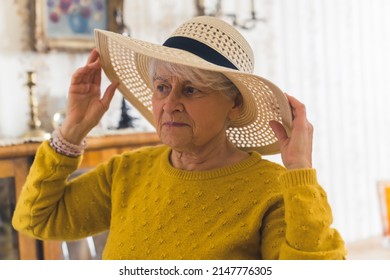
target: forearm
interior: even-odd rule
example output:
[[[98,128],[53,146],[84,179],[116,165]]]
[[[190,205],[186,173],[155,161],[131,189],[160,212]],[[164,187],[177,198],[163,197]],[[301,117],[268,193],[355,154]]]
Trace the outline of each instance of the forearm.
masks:
[[[298,259],[302,258],[317,259],[341,259],[345,258],[346,253],[343,240],[337,231],[331,227],[333,221],[331,208],[328,202],[326,193],[318,183],[315,169],[302,169],[300,170],[288,171],[280,177],[280,181],[284,189],[285,219],[286,224],[285,241],[281,248],[280,258],[294,258]]]
[[[268,259],[344,259],[346,255],[345,245],[343,240],[337,231],[331,227],[332,221],[332,215],[325,191],[318,185],[315,169],[300,169],[302,170],[288,171],[281,175],[279,182],[280,182],[283,195],[279,200],[277,199],[270,205],[266,215],[263,219],[262,234],[262,244],[261,248],[263,258]]]
[[[89,191],[89,187],[98,184],[98,180],[92,181],[91,184],[86,184],[83,178],[68,182],[67,179],[77,168],[82,158],[72,158],[59,155],[51,149],[46,141],[39,148],[24,187],[19,198],[13,217],[13,225],[16,229],[36,238],[45,239],[74,239],[89,235],[91,230],[86,227],[86,224],[93,222],[95,213],[90,209],[92,200],[95,201],[94,207],[98,215],[103,215],[95,219],[101,218],[102,223],[107,223],[107,214],[99,213],[100,208],[106,208],[107,201],[104,196],[99,196],[98,192],[93,194],[85,195]],[[92,231],[98,230],[105,226],[98,224],[92,226]],[[103,206],[98,207],[99,204]]]

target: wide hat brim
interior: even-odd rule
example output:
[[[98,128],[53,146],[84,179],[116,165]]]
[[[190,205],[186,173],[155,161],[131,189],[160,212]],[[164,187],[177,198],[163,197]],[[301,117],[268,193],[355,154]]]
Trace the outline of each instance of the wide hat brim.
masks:
[[[230,141],[239,149],[248,151],[255,150],[264,155],[280,153],[279,142],[269,125],[269,121],[275,120],[282,124],[289,135],[292,124],[292,117],[290,105],[285,95],[278,87],[268,80],[256,75],[213,64],[187,51],[163,46],[139,40],[109,31],[95,29],[95,40],[97,49],[100,55],[100,61],[103,69],[109,80],[121,82],[118,89],[129,102],[154,126],[151,97],[153,92],[149,86],[149,79],[148,69],[151,58],[211,71],[221,72],[236,85],[243,97],[243,103],[240,116],[231,123],[226,133]]]

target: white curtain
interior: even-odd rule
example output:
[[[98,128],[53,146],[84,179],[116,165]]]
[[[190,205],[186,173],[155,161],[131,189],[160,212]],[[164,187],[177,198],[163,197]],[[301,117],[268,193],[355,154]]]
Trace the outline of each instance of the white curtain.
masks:
[[[295,96],[307,105],[308,117],[315,127],[314,151],[314,162],[320,182],[328,193],[330,202],[334,211],[334,224],[349,242],[375,235],[381,234],[381,227],[376,182],[381,179],[390,178],[390,76],[390,21],[387,15],[390,10],[390,1],[384,0],[267,0],[257,1],[259,12],[263,11],[267,22],[262,26],[247,34],[257,50],[257,72],[271,79],[287,92]]]

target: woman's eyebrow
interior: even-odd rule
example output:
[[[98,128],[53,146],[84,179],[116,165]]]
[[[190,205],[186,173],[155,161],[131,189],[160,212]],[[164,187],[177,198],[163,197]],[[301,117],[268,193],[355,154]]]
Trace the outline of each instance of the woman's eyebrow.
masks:
[[[164,82],[168,82],[168,79],[160,76],[154,76],[153,78],[153,82],[157,80],[159,80]]]

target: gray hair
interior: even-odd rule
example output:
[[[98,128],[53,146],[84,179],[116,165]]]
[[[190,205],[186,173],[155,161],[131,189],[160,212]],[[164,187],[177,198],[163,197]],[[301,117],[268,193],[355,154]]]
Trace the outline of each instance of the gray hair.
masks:
[[[150,61],[149,74],[150,81],[151,86],[153,79],[156,75],[157,68],[161,68],[168,72],[170,75],[175,76],[181,77],[195,83],[200,83],[204,86],[223,93],[229,98],[236,101],[236,105],[241,105],[242,101],[241,95],[238,89],[224,74],[217,72],[206,70],[196,68],[168,62],[152,58]]]

